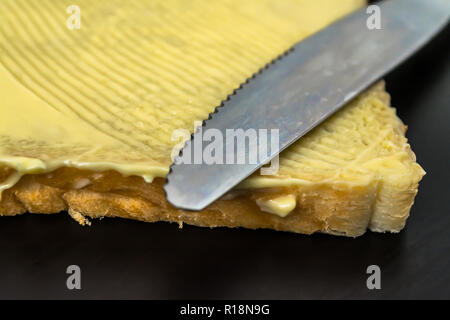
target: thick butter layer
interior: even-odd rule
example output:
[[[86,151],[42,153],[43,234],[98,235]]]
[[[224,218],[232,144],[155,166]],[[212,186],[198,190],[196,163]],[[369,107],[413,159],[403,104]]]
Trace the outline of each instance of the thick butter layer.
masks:
[[[50,0],[41,1],[3,0],[0,4],[0,109],[0,166],[15,169],[0,185],[0,192],[14,185],[22,175],[49,172],[64,166],[97,171],[115,170],[126,176],[137,175],[149,182],[168,173],[171,150],[180,141],[171,141],[172,133],[177,129],[193,130],[194,121],[204,120],[227,95],[263,66],[295,43],[364,4],[364,0],[251,0],[189,1],[167,0],[101,0],[95,1],[79,0],[75,3],[81,8],[81,30],[70,30],[65,26],[69,16],[65,11],[72,1]],[[379,87],[357,99],[281,154],[279,175],[268,177],[254,175],[243,182],[238,188],[267,188],[296,185],[311,186],[329,184],[338,189],[350,186],[365,187],[389,175],[391,184],[398,186],[415,185],[424,172],[417,164],[404,136],[404,127],[388,104],[386,94]]]
[[[76,3],[81,9],[81,30],[69,30],[65,24],[69,16],[65,11],[72,1],[48,0],[40,2],[21,0],[0,1],[0,86],[0,163],[18,171],[21,175],[52,171],[61,166],[70,166],[101,171],[112,169],[127,175],[139,175],[150,181],[155,177],[165,177],[171,164],[170,153],[177,141],[172,141],[171,136],[175,129],[193,129],[194,120],[204,120],[224,98],[261,67],[295,43],[363,4],[363,0],[315,0],[264,1],[260,0],[182,1],[173,0],[95,1],[80,0]]]

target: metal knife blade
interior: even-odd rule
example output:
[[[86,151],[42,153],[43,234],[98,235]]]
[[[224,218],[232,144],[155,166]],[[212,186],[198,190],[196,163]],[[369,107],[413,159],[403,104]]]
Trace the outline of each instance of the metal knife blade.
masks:
[[[180,155],[190,154],[190,162],[177,164],[181,158],[173,164],[164,187],[169,202],[176,207],[189,210],[201,210],[213,202],[316,126],[418,50],[448,23],[450,15],[450,0],[387,0],[378,3],[381,15],[381,29],[368,29],[367,24],[368,14],[364,8],[344,18],[294,46],[291,52],[252,78],[231,96],[203,123],[203,127],[192,135],[191,140],[187,141]],[[203,152],[207,145],[202,134],[210,129],[214,129],[225,138],[227,129],[257,130],[262,129],[278,129],[279,144],[276,148],[269,146],[271,139],[264,140],[267,155],[259,155],[256,163],[249,161],[249,153],[262,146],[256,146],[250,142],[244,153],[246,160],[244,164],[228,164],[194,161],[195,152]],[[221,148],[224,160],[228,156],[236,156],[238,146],[224,139]]]

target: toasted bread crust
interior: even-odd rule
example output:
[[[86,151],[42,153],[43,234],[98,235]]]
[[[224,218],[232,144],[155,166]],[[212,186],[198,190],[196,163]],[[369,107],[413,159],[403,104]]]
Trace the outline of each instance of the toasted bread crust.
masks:
[[[252,229],[265,228],[307,234],[318,232],[355,237],[363,234],[370,225],[373,209],[373,204],[377,195],[377,188],[350,188],[343,190],[336,190],[331,186],[321,186],[320,190],[302,190],[301,186],[293,190],[280,189],[270,190],[270,194],[296,191],[298,195],[297,206],[293,212],[284,218],[268,213],[262,212],[253,200],[265,192],[250,190],[235,194],[230,200],[220,199],[206,209],[199,212],[190,212],[174,208],[166,200],[163,189],[164,179],[157,179],[151,183],[146,183],[142,178],[134,176],[124,177],[113,171],[98,173],[70,168],[61,168],[50,174],[32,175],[25,176],[12,188],[4,192],[0,206],[0,215],[12,216],[27,212],[48,214],[66,211],[82,225],[90,224],[86,218],[115,217],[134,219],[149,222],[161,221],[176,222],[181,227],[183,223],[205,227],[243,227]],[[400,231],[393,229],[389,231]]]

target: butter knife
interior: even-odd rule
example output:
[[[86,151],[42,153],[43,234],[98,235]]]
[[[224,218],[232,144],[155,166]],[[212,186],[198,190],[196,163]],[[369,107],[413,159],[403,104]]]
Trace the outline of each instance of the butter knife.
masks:
[[[172,166],[164,187],[168,200],[173,206],[188,210],[201,210],[216,200],[327,118],[422,47],[434,36],[448,24],[450,13],[450,0],[386,0],[378,3],[380,24],[377,28],[369,24],[370,12],[365,8],[347,16],[296,45],[284,55],[256,74],[224,101],[196,131],[187,142]],[[221,146],[216,145],[214,162],[198,155],[206,150],[212,140],[211,136],[223,136]],[[239,133],[247,140],[245,145],[226,139],[229,132]],[[251,139],[251,134],[264,134],[264,139]],[[223,161],[218,160],[217,155],[222,156]],[[244,161],[239,161],[239,157],[244,157]],[[257,157],[252,155],[259,150]],[[204,135],[209,132],[207,140]]]

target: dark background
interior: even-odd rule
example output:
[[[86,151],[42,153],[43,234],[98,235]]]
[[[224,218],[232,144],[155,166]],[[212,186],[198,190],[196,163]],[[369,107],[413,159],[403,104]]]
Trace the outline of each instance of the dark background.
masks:
[[[387,86],[399,115],[409,127],[408,137],[420,163],[428,173],[420,184],[419,192],[405,230],[399,234],[377,234],[369,232],[360,238],[350,239],[324,235],[307,236],[266,230],[254,231],[242,229],[208,229],[186,226],[181,231],[176,224],[160,223],[150,224],[127,220],[109,219],[94,222],[92,227],[81,227],[66,214],[52,215],[28,215],[0,218],[0,298],[78,299],[82,298],[223,299],[370,298],[450,298],[450,125],[450,27],[413,58],[386,77]],[[72,264],[80,265],[82,272],[82,290],[69,291],[66,287],[66,267]],[[366,286],[366,267],[372,264],[380,265],[382,274],[382,290],[369,291]]]

